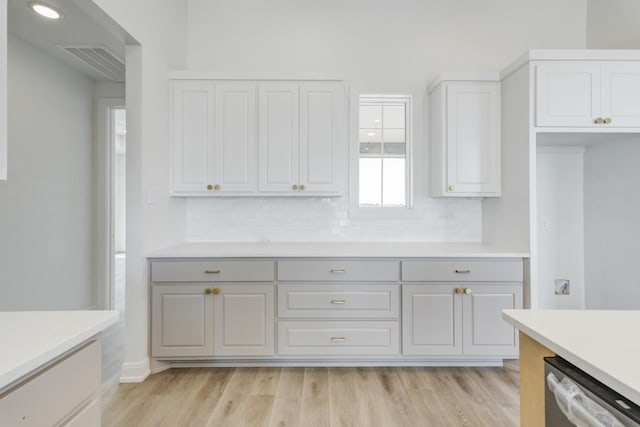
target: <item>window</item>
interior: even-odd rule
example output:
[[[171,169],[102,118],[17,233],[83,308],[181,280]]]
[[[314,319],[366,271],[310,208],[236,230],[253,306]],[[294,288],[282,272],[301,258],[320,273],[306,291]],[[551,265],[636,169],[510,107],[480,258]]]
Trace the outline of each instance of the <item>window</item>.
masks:
[[[405,208],[410,206],[409,188],[410,162],[410,97],[404,96],[392,97],[366,96],[360,97],[359,112],[359,208]]]

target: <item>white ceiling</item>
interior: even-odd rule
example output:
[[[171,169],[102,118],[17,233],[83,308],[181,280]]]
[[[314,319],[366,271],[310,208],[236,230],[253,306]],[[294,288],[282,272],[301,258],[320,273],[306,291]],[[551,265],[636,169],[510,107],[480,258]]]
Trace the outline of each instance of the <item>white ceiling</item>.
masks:
[[[41,17],[32,11],[28,4],[33,0],[8,0],[8,33],[18,37],[75,68],[96,80],[107,80],[105,77],[59,47],[64,44],[81,45],[103,45],[115,55],[124,61],[125,55],[125,41],[126,35],[123,30],[114,24],[109,30],[94,18],[88,15],[85,11],[97,7],[87,0],[45,0],[46,3],[55,7],[63,14],[64,18],[56,22]],[[99,9],[96,13],[100,13]]]

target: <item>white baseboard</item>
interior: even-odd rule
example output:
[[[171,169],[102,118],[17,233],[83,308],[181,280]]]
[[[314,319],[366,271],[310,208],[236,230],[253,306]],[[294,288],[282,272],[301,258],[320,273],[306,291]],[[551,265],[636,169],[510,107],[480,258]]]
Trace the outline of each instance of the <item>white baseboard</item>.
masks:
[[[122,370],[120,378],[120,383],[138,383],[142,382],[149,376],[150,372],[149,358],[146,358],[138,362],[125,362],[122,367]]]

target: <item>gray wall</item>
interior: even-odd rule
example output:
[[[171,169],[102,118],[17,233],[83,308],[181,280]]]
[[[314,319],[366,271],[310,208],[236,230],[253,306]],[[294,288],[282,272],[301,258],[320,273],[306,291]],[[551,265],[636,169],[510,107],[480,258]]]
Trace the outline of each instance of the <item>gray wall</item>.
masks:
[[[9,178],[0,183],[0,310],[67,309],[82,309],[92,306],[94,289],[92,253],[93,119],[93,82],[84,76],[11,35],[8,40],[8,140],[10,159]]]
[[[636,49],[640,48],[640,7],[640,1],[636,0],[587,0],[587,47],[595,49],[600,48]]]

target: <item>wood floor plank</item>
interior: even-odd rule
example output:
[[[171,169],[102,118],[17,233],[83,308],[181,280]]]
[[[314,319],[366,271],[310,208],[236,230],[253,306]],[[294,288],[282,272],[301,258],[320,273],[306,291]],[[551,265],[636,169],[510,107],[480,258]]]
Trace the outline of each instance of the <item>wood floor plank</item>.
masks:
[[[330,426],[329,394],[328,369],[324,368],[315,368],[305,368],[301,412],[301,419],[304,424],[310,427],[326,427]]]
[[[518,371],[512,368],[434,368],[414,367],[386,368],[207,368],[173,369],[151,376],[142,384],[121,384],[112,398],[105,401],[103,411],[103,425],[107,427],[150,426],[281,427],[358,427],[474,426],[509,427],[518,426],[519,414]]]
[[[287,368],[282,371],[279,377],[279,382],[273,409],[270,419],[269,427],[295,427],[301,425],[301,409],[304,380],[304,368]]]
[[[253,385],[258,368],[244,368],[235,370],[222,395],[218,401],[207,423],[209,426],[228,426],[243,425],[244,413],[248,406],[248,396]]]
[[[278,389],[281,372],[280,368],[263,367],[258,369],[258,371],[250,393],[253,396],[257,396],[266,395],[275,396]]]
[[[224,391],[233,375],[235,368],[219,369],[214,370],[205,368],[201,368],[198,372],[202,379],[192,401],[183,403],[189,407],[188,414],[185,418],[183,426],[205,426],[214,408],[216,407],[222,396]]]
[[[409,404],[413,407],[416,414],[416,420],[425,425],[436,427],[447,425],[443,422],[443,418],[437,415],[441,407],[433,405],[438,402],[435,398],[435,393],[432,387],[428,387],[425,383],[421,381],[414,368],[397,368],[396,371],[404,387],[406,398]]]
[[[358,426],[361,421],[359,412],[357,407],[358,400],[356,397],[356,391],[354,385],[353,370],[346,368],[328,368],[329,380],[329,398],[330,420],[330,425],[337,427],[353,427]]]

